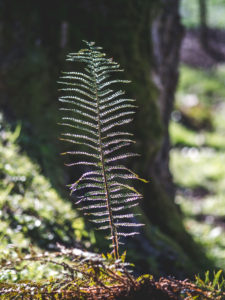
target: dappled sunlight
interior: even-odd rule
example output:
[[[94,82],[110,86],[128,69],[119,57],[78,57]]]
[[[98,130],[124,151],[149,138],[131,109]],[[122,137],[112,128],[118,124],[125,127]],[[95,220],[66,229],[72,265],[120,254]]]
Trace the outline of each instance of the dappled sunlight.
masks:
[[[177,299],[222,300],[225,295],[225,0],[172,0],[102,1],[96,0],[54,1],[54,9],[48,7],[50,1],[15,1],[1,1],[0,18],[0,186],[0,299],[47,300],[59,299],[110,300],[162,300]]]
[[[177,93],[176,110],[178,115],[180,112],[180,118],[175,118],[173,112],[170,128],[171,139],[173,146],[170,152],[170,167],[177,187],[176,202],[181,208],[185,217],[184,222],[187,229],[193,236],[197,242],[203,245],[208,256],[215,261],[216,266],[225,269],[225,264],[224,262],[225,256],[224,252],[225,244],[225,138],[225,69],[224,65],[219,65],[211,70],[200,70],[184,66],[181,67],[181,75],[180,84]],[[212,128],[194,128],[182,119],[182,113],[185,107],[192,107],[201,105],[211,113],[207,116],[211,118]],[[186,110],[190,121],[194,122],[195,117],[190,110]],[[202,114],[201,110],[201,115],[195,116],[199,119]]]

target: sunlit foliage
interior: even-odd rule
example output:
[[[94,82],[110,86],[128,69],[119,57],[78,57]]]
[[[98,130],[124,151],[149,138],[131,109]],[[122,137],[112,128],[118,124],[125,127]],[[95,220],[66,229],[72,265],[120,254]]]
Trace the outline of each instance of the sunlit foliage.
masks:
[[[107,237],[112,243],[115,258],[119,258],[119,245],[121,237],[132,236],[138,234],[139,230],[133,230],[132,227],[137,228],[143,225],[133,221],[135,215],[127,210],[138,205],[138,200],[142,198],[141,194],[136,191],[137,190],[128,183],[132,179],[138,179],[144,181],[138,177],[139,176],[123,165],[121,165],[121,161],[138,155],[123,149],[134,143],[131,137],[133,135],[124,130],[124,126],[132,121],[131,117],[134,113],[133,99],[129,99],[124,96],[125,92],[122,90],[116,90],[110,87],[123,83],[130,82],[126,80],[111,79],[111,73],[115,73],[123,71],[118,64],[111,59],[105,58],[105,54],[100,51],[101,47],[96,47],[93,42],[85,42],[88,48],[83,49],[76,53],[72,53],[67,56],[67,61],[85,63],[84,71],[80,72],[67,72],[62,75],[60,83],[64,85],[61,89],[65,94],[58,99],[65,105],[61,109],[64,113],[61,124],[69,130],[62,134],[61,139],[77,146],[72,149],[74,150],[63,153],[76,158],[68,166],[78,166],[86,167],[86,171],[70,187],[71,193],[75,193],[77,200],[85,214],[92,217],[91,221],[98,225],[98,229],[105,230],[109,233]],[[77,147],[81,144],[83,148]]]

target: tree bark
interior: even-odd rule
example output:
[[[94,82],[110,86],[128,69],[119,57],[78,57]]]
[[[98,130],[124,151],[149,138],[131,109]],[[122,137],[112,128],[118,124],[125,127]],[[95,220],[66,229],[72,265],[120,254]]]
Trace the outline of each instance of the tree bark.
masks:
[[[181,41],[184,33],[184,29],[180,22],[179,9],[179,0],[164,0],[162,3],[162,9],[160,13],[154,21],[152,27],[152,35],[154,56],[153,75],[154,80],[159,92],[158,98],[161,118],[164,130],[164,133],[161,145],[154,162],[153,168],[149,167],[153,172],[153,176],[159,181],[169,195],[174,199],[174,187],[172,181],[172,177],[169,168],[169,158],[170,142],[168,129],[170,118],[174,103],[174,98],[178,80],[179,72],[178,70],[179,64]]]

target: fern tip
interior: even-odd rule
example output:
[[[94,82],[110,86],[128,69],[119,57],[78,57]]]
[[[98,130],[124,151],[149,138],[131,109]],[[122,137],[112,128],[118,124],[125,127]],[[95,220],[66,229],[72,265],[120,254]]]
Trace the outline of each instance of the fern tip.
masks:
[[[68,152],[64,152],[60,153],[60,155],[66,155],[67,153]]]

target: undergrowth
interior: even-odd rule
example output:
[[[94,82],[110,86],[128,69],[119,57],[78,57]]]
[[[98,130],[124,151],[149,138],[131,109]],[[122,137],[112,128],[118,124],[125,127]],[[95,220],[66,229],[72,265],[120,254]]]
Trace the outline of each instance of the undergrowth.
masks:
[[[48,268],[54,267],[55,275],[38,281],[24,280],[20,280],[15,283],[7,281],[0,280],[0,291],[1,299],[89,299],[94,295],[98,300],[98,294],[102,296],[104,295],[110,298],[122,289],[127,290],[127,286],[135,285],[134,279],[125,268],[126,264],[124,263],[125,255],[119,260],[115,261],[110,254],[106,257],[77,249],[70,250],[58,245],[60,251],[56,252],[36,252],[32,248],[29,254],[25,255],[18,249],[14,249],[14,258],[11,256],[6,256],[0,261],[1,267],[1,273],[9,271],[12,273],[28,267],[31,262],[35,262],[36,266],[40,264],[48,265]]]
[[[95,238],[92,231],[87,231],[84,223],[84,219],[80,217],[76,211],[72,209],[72,205],[61,198],[59,194],[52,188],[49,182],[41,173],[40,167],[26,155],[19,146],[17,141],[22,133],[20,122],[13,131],[1,113],[0,118],[0,218],[0,259],[9,253],[13,253],[12,248],[16,247],[20,248],[22,252],[26,253],[28,247],[31,243],[35,249],[42,249],[54,251],[58,242],[68,247],[83,245],[88,249],[91,245],[95,243]],[[21,276],[24,278],[37,279],[46,276],[46,272],[48,272],[44,266],[39,266],[38,271],[30,267],[29,272],[26,270],[21,270]],[[3,276],[5,280],[9,279],[6,272]],[[12,276],[18,279],[18,274]]]
[[[30,254],[24,255],[18,249],[14,249],[14,257],[6,256],[0,262],[2,272],[11,271],[9,272],[17,271],[21,268],[27,268],[30,263],[49,265],[54,268],[57,272],[54,277],[49,277],[42,280],[34,281],[28,280],[19,280],[16,282],[4,281],[0,281],[0,296],[2,300],[15,299],[27,300],[33,299],[38,300],[49,299],[91,299],[100,300],[107,299],[116,300],[129,299],[156,300],[183,299],[188,300],[192,299],[207,300],[222,300],[225,296],[224,290],[225,282],[221,274],[221,270],[214,274],[211,280],[209,272],[205,273],[205,280],[196,275],[196,282],[193,283],[187,280],[182,281],[171,278],[161,278],[157,281],[150,275],[143,275],[136,279],[126,268],[130,266],[125,261],[125,252],[120,259],[115,261],[112,255],[108,253],[107,257],[84,251],[77,249],[66,249],[58,244],[59,252],[47,252],[37,253],[31,249]]]
[[[176,201],[180,206],[184,214],[184,220],[187,230],[193,235],[194,239],[204,247],[206,254],[214,263],[215,267],[225,269],[225,262],[224,248],[225,244],[224,215],[225,204],[224,191],[225,175],[224,177],[225,147],[224,139],[225,131],[225,114],[224,97],[225,93],[224,82],[224,63],[211,69],[201,70],[185,66],[181,66],[181,74],[176,101],[176,111],[172,116],[173,119],[170,125],[170,131],[173,147],[170,154],[170,165],[174,178],[177,189]],[[186,111],[189,109],[189,120],[196,118],[189,108],[199,107],[203,107],[210,112],[210,121],[213,128],[195,128],[195,130],[182,121],[179,112]],[[200,119],[199,114],[197,118]]]

